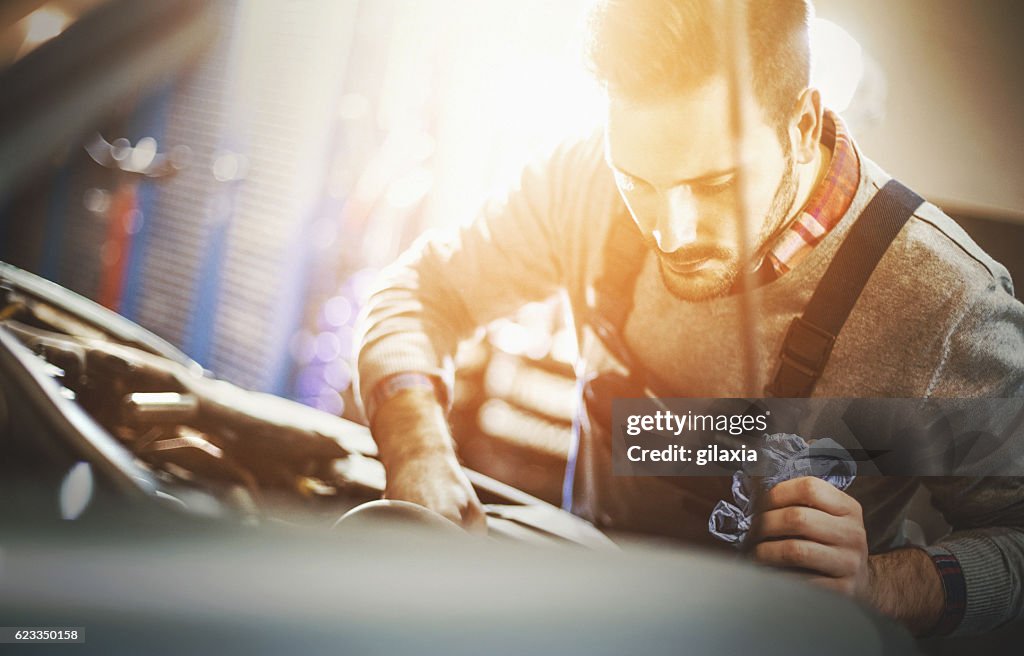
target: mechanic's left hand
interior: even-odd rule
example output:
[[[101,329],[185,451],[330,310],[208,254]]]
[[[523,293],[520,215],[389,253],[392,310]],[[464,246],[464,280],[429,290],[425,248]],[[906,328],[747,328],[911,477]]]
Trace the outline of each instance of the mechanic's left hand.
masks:
[[[761,510],[754,518],[751,538],[757,543],[752,552],[755,560],[766,565],[804,570],[811,582],[861,599],[870,599],[871,573],[862,509],[855,499],[823,480],[813,477],[802,477],[780,483],[763,495]]]

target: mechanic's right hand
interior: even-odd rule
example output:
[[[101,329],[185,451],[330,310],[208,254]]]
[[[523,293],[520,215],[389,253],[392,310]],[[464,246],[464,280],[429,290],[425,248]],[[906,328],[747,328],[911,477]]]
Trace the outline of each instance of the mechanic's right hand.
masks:
[[[470,482],[452,452],[451,454],[427,455],[406,459],[389,467],[385,498],[412,502],[426,507],[438,513],[472,533],[485,534],[487,529],[483,508]]]
[[[485,515],[474,490],[457,459],[443,409],[432,391],[420,389],[408,389],[400,392],[380,406],[373,420],[372,432],[380,450],[380,456],[387,473],[386,498],[416,503],[436,512],[473,533],[486,533]]]

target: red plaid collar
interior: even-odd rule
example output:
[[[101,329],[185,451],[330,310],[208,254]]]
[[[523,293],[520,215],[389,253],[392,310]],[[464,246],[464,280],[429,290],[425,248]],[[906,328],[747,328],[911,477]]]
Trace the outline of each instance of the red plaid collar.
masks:
[[[800,263],[842,218],[850,207],[859,183],[860,169],[859,159],[851,138],[842,120],[832,110],[826,110],[822,136],[822,141],[832,152],[831,160],[824,178],[795,219],[776,239],[765,256],[765,261],[769,262],[775,278],[780,277]]]

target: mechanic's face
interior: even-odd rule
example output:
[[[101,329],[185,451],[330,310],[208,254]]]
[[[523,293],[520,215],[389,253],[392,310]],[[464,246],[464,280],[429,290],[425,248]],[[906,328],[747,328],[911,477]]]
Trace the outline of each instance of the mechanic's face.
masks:
[[[609,97],[606,143],[608,164],[614,172],[617,186],[637,225],[658,258],[664,285],[678,298],[695,301],[724,295],[732,288],[740,272],[740,235],[736,212],[738,194],[737,169],[733,154],[728,86],[721,74],[695,89],[663,99],[639,102]],[[749,164],[744,168],[747,208],[751,224],[746,227],[748,245],[755,254],[791,213],[798,188],[792,146],[781,146],[775,128],[768,124],[758,103],[747,92],[746,152]]]

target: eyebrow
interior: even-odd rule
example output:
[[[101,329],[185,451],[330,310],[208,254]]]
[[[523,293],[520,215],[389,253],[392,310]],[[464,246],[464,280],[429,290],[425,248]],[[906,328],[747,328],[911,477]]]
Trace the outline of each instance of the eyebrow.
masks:
[[[677,180],[671,183],[670,187],[683,185],[704,184],[709,181],[724,177],[736,173],[738,167],[732,167],[718,171],[711,172],[695,178]],[[611,168],[620,173],[645,183],[652,186],[650,182],[639,176],[619,167],[613,163],[609,162]]]

